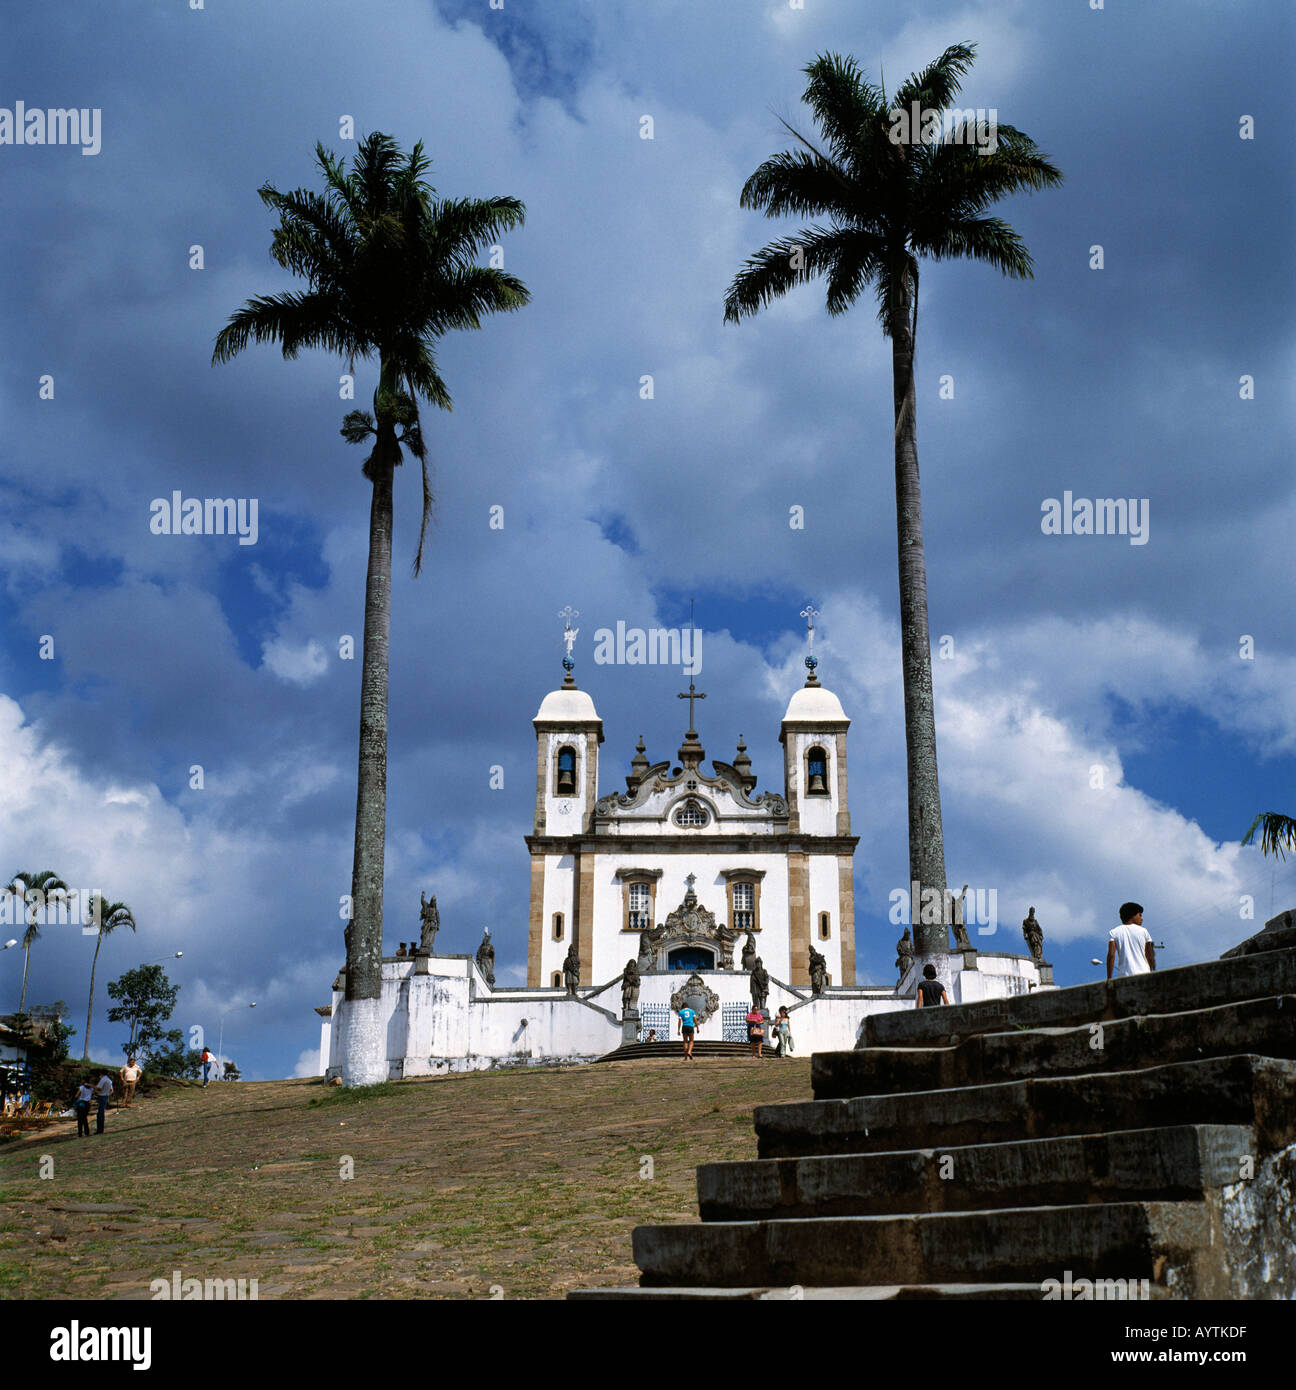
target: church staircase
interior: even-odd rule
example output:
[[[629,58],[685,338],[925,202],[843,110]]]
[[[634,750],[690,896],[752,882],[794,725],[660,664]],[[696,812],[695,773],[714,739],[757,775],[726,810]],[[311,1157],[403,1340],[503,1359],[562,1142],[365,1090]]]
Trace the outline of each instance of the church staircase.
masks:
[[[778,1299],[1294,1298],[1296,1289],[1296,919],[1288,912],[1218,961],[988,1003],[886,1013],[870,1018],[858,1050],[813,1056],[813,1100],[757,1108],[758,1160],[705,1165],[698,1170],[699,1223],[638,1227],[633,1234],[640,1287],[572,1291],[581,1299]]]
[[[682,1056],[682,1042],[678,1037],[670,1041],[640,1042],[624,1045],[594,1060],[596,1064],[601,1063],[631,1060],[679,1060]],[[751,1058],[750,1044],[738,1041],[694,1040],[693,1056],[697,1058]],[[767,1045],[763,1052],[763,1058],[778,1060]]]

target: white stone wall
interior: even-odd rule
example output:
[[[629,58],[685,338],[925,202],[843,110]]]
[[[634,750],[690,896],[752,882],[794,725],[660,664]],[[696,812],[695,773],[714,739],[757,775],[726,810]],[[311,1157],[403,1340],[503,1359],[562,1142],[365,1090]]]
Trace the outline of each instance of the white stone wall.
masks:
[[[620,984],[616,982],[584,1003],[554,989],[490,989],[468,956],[430,957],[428,974],[418,972],[419,961],[385,961],[379,1013],[387,1039],[389,1076],[400,1077],[508,1066],[550,1065],[588,1061],[614,1050],[622,1043]],[[865,1016],[914,1006],[913,998],[899,997],[887,986],[833,987],[816,999],[807,988],[788,989],[772,980],[766,1007],[773,1015],[784,1003],[789,1007],[796,1054],[853,1049]],[[981,956],[982,969],[956,973],[952,999],[963,1002],[1024,992],[1038,977],[1038,971],[1026,957]],[[698,1039],[722,1040],[724,1004],[750,1005],[750,980],[746,972],[703,972],[702,979],[719,998],[720,1006],[699,1028]],[[341,992],[334,992],[332,1018],[325,1020],[320,1053],[330,1075],[340,1070],[345,1005]],[[671,995],[685,983],[689,972],[671,971],[644,975],[639,1004],[669,1005]],[[670,1040],[677,1039],[676,1018],[670,1018]]]

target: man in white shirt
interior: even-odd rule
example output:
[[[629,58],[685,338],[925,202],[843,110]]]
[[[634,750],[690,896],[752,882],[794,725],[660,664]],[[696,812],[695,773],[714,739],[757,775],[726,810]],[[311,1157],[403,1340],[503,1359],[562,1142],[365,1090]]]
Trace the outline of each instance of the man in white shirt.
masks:
[[[1150,935],[1143,925],[1143,907],[1137,903],[1127,902],[1120,907],[1121,926],[1110,930],[1107,957],[1107,978],[1148,973],[1156,969],[1154,950]]]
[[[112,1079],[104,1072],[94,1087],[94,1093],[98,1101],[96,1130],[96,1134],[103,1134],[107,1102],[114,1089]]]

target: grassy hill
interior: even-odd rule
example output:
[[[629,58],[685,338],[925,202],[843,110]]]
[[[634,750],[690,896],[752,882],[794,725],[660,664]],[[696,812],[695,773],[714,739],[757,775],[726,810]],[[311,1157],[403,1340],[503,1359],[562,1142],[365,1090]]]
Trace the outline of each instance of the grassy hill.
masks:
[[[700,1162],[754,1157],[753,1105],[809,1098],[809,1058],[637,1062],[549,1071],[499,1072],[388,1084],[363,1095],[304,1080],[170,1089],[109,1116],[106,1135],[76,1140],[72,1126],[0,1148],[0,1297],[146,1298],[155,1278],[257,1278],[260,1298],[487,1298],[561,1298],[568,1287],[635,1282],[629,1231],[640,1222],[696,1220],[695,1167]],[[39,1177],[41,1154],[53,1157],[54,1177]],[[349,1155],[355,1176],[342,1177]]]

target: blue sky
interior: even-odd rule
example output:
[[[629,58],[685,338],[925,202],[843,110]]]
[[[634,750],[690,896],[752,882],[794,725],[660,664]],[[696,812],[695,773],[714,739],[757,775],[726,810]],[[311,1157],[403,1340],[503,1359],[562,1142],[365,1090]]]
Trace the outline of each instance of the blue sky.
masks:
[[[615,4],[389,0],[383,4],[174,2],[147,7],[35,7],[4,20],[0,106],[101,108],[103,150],[0,145],[0,410],[0,610],[0,827],[11,868],[48,867],[133,906],[140,931],[101,953],[96,1037],[112,1041],[102,983],[136,962],[180,950],[178,1026],[226,1024],[227,1049],[256,1077],[304,1068],[342,951],[338,897],[349,890],[359,672],[337,643],[361,632],[368,489],[339,430],[338,363],[320,353],[287,364],[269,347],[213,369],[213,337],[245,298],[289,285],[267,254],[271,224],[256,187],[311,184],[315,141],[346,154],[340,119],[427,145],[440,194],[523,198],[529,217],[503,248],[534,303],[442,346],[454,413],[425,411],[439,519],[422,577],[408,574],[417,536],[417,479],[397,477],[386,941],[414,936],[420,888],[437,892],[446,950],[471,951],[489,923],[505,983],[523,978],[535,707],[561,676],[558,609],[581,610],[578,677],[605,719],[602,791],[619,787],[640,732],[652,757],[670,756],[684,730],[678,669],[593,665],[588,639],[599,626],[681,626],[692,597],[705,641],[698,728],[710,754],[729,759],[741,732],[762,787],[778,786],[777,720],[803,675],[801,607],[818,606],[820,673],[854,719],[850,740],[861,979],[892,979],[889,894],[907,878],[888,352],[870,301],[833,320],[812,286],[738,327],[722,323],[722,293],[746,254],[797,227],[739,209],[742,181],[785,141],[777,116],[804,122],[802,66],[822,50],[850,52],[891,87],[956,40],[980,46],[962,98],[1029,132],[1067,176],[1063,188],[1000,206],[1035,254],[1035,280],[1014,283],[966,262],[925,267],[919,332],[918,413],[933,638],[952,638],[934,671],[949,881],[997,891],[1000,925],[984,948],[1021,951],[1020,921],[1034,903],[1060,983],[1087,980],[1118,903],[1137,897],[1169,965],[1214,955],[1296,897],[1296,872],[1236,843],[1255,811],[1296,805],[1296,628],[1291,607],[1293,147],[1288,136],[1293,13],[1285,3],[931,3],[914,19],[845,1]],[[259,541],[151,534],[149,502],[173,492],[259,499]],[[1042,534],[1041,501],[1072,495],[1149,499],[1150,539]],[[82,1028],[92,941],[51,929],[33,952],[30,999],[66,998]],[[7,952],[0,987],[16,1001],[22,952]]]

